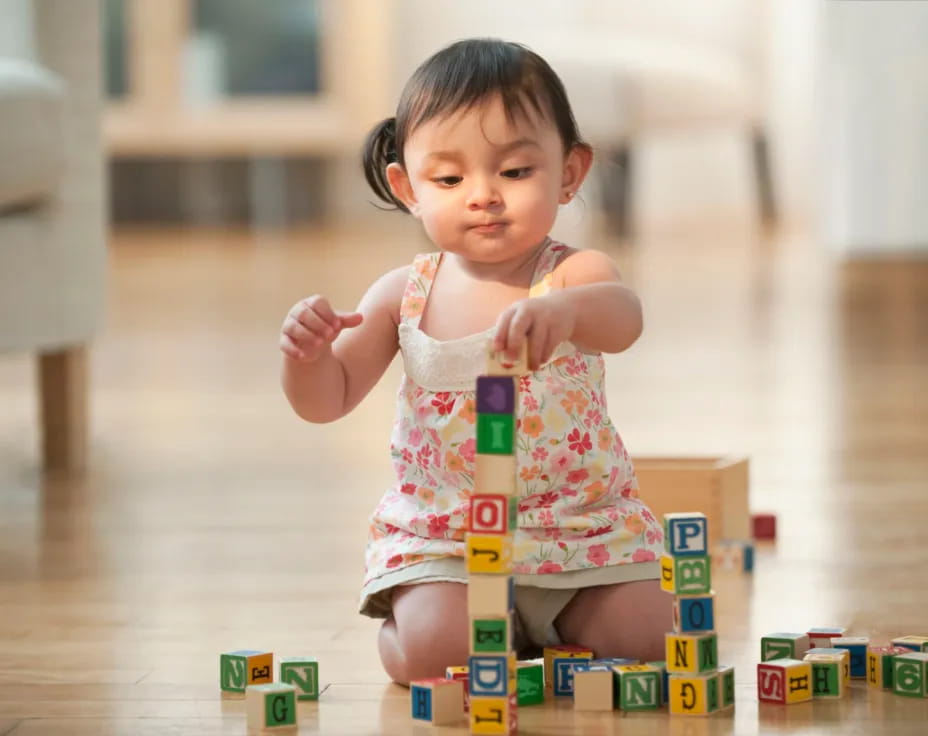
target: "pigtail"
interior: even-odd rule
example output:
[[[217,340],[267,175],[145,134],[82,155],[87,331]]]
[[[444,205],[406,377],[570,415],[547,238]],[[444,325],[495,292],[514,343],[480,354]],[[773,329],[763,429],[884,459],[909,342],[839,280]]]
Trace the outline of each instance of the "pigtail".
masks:
[[[386,173],[387,165],[399,161],[396,149],[396,117],[389,117],[380,122],[370,131],[365,142],[362,155],[365,178],[376,196],[392,208],[396,208],[408,213],[407,207],[392,193]]]

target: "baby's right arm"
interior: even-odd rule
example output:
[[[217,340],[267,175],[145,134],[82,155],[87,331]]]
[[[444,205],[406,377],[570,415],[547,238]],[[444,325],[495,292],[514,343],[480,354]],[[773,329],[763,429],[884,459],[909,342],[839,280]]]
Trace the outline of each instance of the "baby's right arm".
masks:
[[[367,290],[355,313],[341,313],[334,311],[325,298],[317,295],[301,300],[291,309],[283,324],[280,345],[284,358],[282,373],[283,389],[292,407],[301,418],[314,423],[324,423],[334,421],[348,414],[367,394],[387,369],[398,349],[397,329],[401,302],[410,267],[404,266],[382,276]]]

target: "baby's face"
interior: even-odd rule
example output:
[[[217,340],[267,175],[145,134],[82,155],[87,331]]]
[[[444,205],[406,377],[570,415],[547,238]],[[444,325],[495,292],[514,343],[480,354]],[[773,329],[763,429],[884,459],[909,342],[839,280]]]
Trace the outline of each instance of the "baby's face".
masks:
[[[433,119],[415,129],[405,144],[405,174],[412,197],[410,208],[412,214],[421,220],[431,240],[441,249],[481,263],[500,263],[523,254],[541,242],[553,226],[559,203],[565,201],[566,158],[559,134],[553,124],[533,114],[530,120],[518,115],[514,122],[507,120],[501,100],[497,97],[482,105],[441,119]]]

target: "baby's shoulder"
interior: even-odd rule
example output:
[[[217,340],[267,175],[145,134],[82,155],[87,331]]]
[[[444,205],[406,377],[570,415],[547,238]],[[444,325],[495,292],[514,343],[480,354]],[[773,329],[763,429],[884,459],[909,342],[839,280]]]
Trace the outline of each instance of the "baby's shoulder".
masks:
[[[564,245],[558,254],[552,270],[553,282],[559,286],[563,286],[592,281],[607,280],[616,280],[620,279],[618,268],[614,260],[605,252],[593,249],[580,249]]]
[[[395,324],[399,322],[399,316],[403,297],[412,267],[408,264],[393,269],[380,276],[368,289],[363,299],[371,310],[384,312],[390,315]]]

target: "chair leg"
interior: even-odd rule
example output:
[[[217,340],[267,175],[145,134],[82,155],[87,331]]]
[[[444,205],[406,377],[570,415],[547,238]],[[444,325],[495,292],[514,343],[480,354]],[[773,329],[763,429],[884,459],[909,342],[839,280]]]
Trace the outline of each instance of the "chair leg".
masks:
[[[85,347],[81,345],[57,352],[40,354],[39,362],[40,403],[44,466],[46,470],[59,470],[76,471],[85,468],[87,451],[88,413],[87,353]]]
[[[755,130],[752,135],[752,149],[760,214],[763,221],[771,224],[777,218],[777,211],[771,171],[768,139],[765,130]]]

